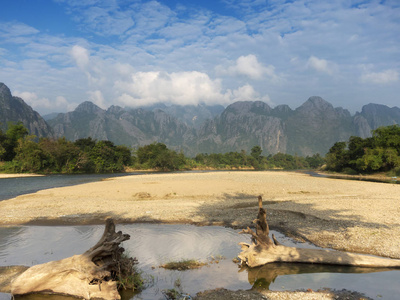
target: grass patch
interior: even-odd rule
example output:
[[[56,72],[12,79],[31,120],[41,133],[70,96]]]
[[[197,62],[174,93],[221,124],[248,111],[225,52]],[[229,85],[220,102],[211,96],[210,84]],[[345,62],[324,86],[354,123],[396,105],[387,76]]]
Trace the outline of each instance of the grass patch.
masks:
[[[143,290],[145,285],[145,281],[143,278],[142,273],[136,266],[139,262],[135,259],[126,254],[123,254],[119,262],[118,270],[115,275],[118,289],[138,291]]]
[[[162,265],[160,265],[160,267],[165,269],[183,271],[193,269],[197,269],[210,264],[217,264],[222,260],[226,258],[220,255],[216,255],[218,256],[211,256],[209,257],[207,262],[201,262],[197,260],[193,259],[185,259],[178,261],[172,261]]]
[[[169,262],[160,266],[161,267],[170,270],[175,270],[182,271],[192,269],[197,269],[202,267],[203,266],[207,265],[207,263],[204,263],[194,259],[188,259],[184,260]]]

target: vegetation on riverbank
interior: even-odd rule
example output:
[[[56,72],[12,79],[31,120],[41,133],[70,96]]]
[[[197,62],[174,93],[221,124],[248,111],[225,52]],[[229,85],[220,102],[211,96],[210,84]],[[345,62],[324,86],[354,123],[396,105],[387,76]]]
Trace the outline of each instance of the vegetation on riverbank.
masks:
[[[355,136],[350,137],[348,142],[338,142],[333,145],[326,156],[326,170],[343,173],[351,175],[359,174],[386,173],[392,176],[396,176],[400,175],[400,125],[391,125],[393,126],[380,127],[372,132],[372,137],[363,139]]]
[[[7,173],[101,173],[122,172],[127,169],[134,170],[148,170],[171,171],[175,170],[228,169],[249,169],[254,170],[277,169],[289,170],[304,169],[319,169],[326,163],[325,170],[353,175],[384,172],[392,176],[400,175],[400,127],[396,125],[381,127],[373,131],[373,136],[369,138],[351,136],[348,142],[336,142],[330,149],[325,158],[318,154],[305,157],[281,153],[266,156],[262,156],[262,150],[260,146],[254,146],[249,155],[246,151],[221,153],[201,153],[192,158],[186,157],[183,153],[169,149],[165,144],[156,142],[134,149],[121,145],[115,145],[110,141],[96,141],[89,137],[80,139],[73,142],[62,138],[56,139],[44,138],[38,139],[34,136],[28,135],[28,131],[21,123],[9,124],[8,130],[4,133],[0,130],[0,172]]]
[[[110,141],[97,141],[90,138],[77,139],[74,143],[63,138],[56,139],[44,138],[38,139],[34,136],[30,135],[21,122],[16,124],[9,124],[9,128],[6,133],[0,132],[0,172],[9,173],[100,173],[123,172],[127,167],[132,170],[146,170],[150,169],[163,171],[205,169],[254,169],[258,170],[267,169],[312,169],[320,167],[324,162],[324,158],[317,154],[307,158],[280,153],[265,157],[261,155],[262,151],[261,146],[254,146],[249,155],[245,151],[224,153],[199,154],[194,158],[188,158],[183,153],[168,149],[165,144],[156,142],[134,149],[121,145],[116,146]]]

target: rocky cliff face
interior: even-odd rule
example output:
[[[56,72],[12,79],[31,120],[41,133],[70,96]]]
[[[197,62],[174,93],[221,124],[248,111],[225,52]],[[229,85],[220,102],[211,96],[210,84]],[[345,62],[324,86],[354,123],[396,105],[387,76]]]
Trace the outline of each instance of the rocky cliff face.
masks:
[[[35,135],[38,137],[53,136],[53,132],[51,127],[45,122],[43,118],[20,98],[12,96],[12,95],[8,87],[4,84],[0,82],[0,127],[4,132],[7,128],[8,122],[15,122],[21,121],[28,130],[30,134]]]
[[[227,107],[221,115],[210,121],[206,122],[198,132],[198,138],[197,142],[198,152],[224,152],[245,150],[249,151],[253,146],[258,145],[266,152],[270,153],[285,152],[287,142],[285,126],[281,119],[271,115],[272,109],[265,103],[257,101],[255,102],[237,102]]]
[[[149,144],[153,142],[160,142],[164,143],[173,149],[190,151],[185,146],[187,142],[193,142],[194,130],[163,111],[159,109],[152,111],[145,110],[141,108],[129,111],[117,106],[112,106],[107,110],[102,109],[90,102],[84,102],[73,111],[65,114],[59,114],[56,118],[49,120],[49,124],[53,127],[57,137],[65,136],[69,140],[76,140],[80,138],[91,137],[98,140],[109,140],[117,144],[124,144],[130,146],[141,146]]]
[[[384,105],[370,103],[370,104],[363,106],[362,111],[354,116],[354,121],[356,124],[357,131],[356,134],[364,138],[371,136],[371,130],[375,129],[381,126],[387,126],[396,124],[400,124],[400,108],[396,107],[390,108]]]
[[[310,97],[304,104],[293,111],[288,105],[280,105],[272,109],[268,104],[258,101],[242,101],[231,104],[219,115],[208,119],[198,128],[189,122],[195,112],[194,108],[182,107],[169,108],[165,106],[127,110],[117,106],[112,106],[106,111],[89,102],[82,103],[75,111],[65,114],[61,114],[56,118],[49,121],[57,136],[65,136],[71,140],[90,136],[95,139],[108,139],[117,144],[123,144],[136,147],[148,144],[156,141],[164,143],[169,147],[176,150],[182,150],[188,155],[194,156],[199,153],[220,153],[245,150],[249,153],[253,146],[258,145],[263,149],[264,155],[273,154],[280,152],[304,156],[319,153],[324,155],[336,141],[346,141],[353,135],[364,137],[371,136],[371,130],[383,125],[400,124],[399,109],[372,104],[363,107],[362,112],[352,116],[346,109],[333,107],[330,103],[319,97]],[[171,115],[171,111],[178,115],[182,111],[186,116],[175,117]]]
[[[354,131],[351,114],[348,111],[341,108],[335,108],[328,102],[319,97],[310,97],[307,101],[293,112],[286,120],[288,144],[286,152],[291,154],[310,155],[317,153],[325,154],[335,142],[346,140],[352,135],[354,135]]]
[[[224,107],[220,105],[214,105],[212,106],[200,104],[198,105],[183,105],[185,106],[175,105],[168,106],[161,104],[149,107],[143,107],[144,110],[152,111],[161,110],[183,123],[187,126],[192,127],[198,129],[203,125],[205,121],[212,119],[220,114],[224,111]]]

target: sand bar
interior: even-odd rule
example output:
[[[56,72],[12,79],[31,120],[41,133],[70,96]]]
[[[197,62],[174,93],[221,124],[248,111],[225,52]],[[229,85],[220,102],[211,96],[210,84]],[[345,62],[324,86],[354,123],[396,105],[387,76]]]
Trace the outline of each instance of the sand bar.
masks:
[[[44,175],[29,173],[10,174],[6,174],[0,173],[0,179],[5,178],[9,178],[26,177],[31,177],[44,176]]]
[[[67,187],[44,190],[0,202],[0,225],[15,224],[86,224],[103,223],[106,218],[111,217],[118,222],[157,222],[209,224],[243,227],[250,225],[257,213],[257,196],[262,194],[267,212],[268,221],[272,229],[277,229],[312,242],[320,246],[342,250],[373,254],[400,259],[400,185],[313,177],[306,174],[294,172],[254,171],[222,171],[216,172],[153,174],[137,175],[113,178],[97,182]]]

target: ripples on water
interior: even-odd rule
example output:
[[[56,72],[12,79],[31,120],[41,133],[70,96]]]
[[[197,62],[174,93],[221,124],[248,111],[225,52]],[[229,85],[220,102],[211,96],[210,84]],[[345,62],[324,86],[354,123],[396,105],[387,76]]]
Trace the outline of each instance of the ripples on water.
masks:
[[[231,261],[240,253],[239,242],[249,242],[248,235],[239,235],[237,230],[221,227],[199,227],[187,225],[137,224],[117,225],[117,230],[130,234],[131,239],[122,244],[131,256],[137,257],[140,269],[151,278],[152,284],[141,293],[135,296],[125,296],[124,299],[165,299],[161,290],[173,288],[175,281],[179,279],[183,291],[192,295],[200,291],[222,287],[233,290],[250,289],[252,285],[275,290],[311,289],[315,290],[325,287],[355,290],[366,293],[370,297],[378,299],[394,299],[393,296],[400,294],[398,283],[400,279],[400,271],[396,271],[361,274],[342,274],[360,271],[353,268],[312,266],[293,264],[274,264],[255,269],[239,271],[238,266]],[[15,265],[25,265],[30,266],[82,253],[99,241],[105,226],[23,226],[21,227],[0,227],[0,266]],[[172,271],[157,267],[167,262],[188,259],[196,259],[204,262],[211,257],[226,257],[217,264],[210,264],[200,269],[184,271]],[[274,233],[283,244],[290,246],[291,241],[280,234]],[[9,295],[0,293],[0,300],[10,299]]]

